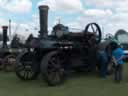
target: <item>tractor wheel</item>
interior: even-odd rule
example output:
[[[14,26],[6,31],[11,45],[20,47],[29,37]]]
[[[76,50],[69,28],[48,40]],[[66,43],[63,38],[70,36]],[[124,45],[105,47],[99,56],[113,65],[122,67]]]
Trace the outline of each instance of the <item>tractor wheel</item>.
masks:
[[[15,67],[17,77],[18,77],[22,80],[32,80],[36,79],[39,73],[39,64],[35,61],[34,56],[34,54],[30,52],[26,52],[26,53],[21,54],[17,57],[16,62],[16,69]]]
[[[61,56],[57,51],[54,51],[50,52],[43,57],[41,64],[41,73],[44,79],[48,84],[50,86],[55,86],[61,84],[65,81],[65,71],[64,73],[65,70],[63,66],[63,58],[61,58],[62,54]]]
[[[4,58],[2,64],[3,62],[3,70],[7,72],[10,72],[15,70],[16,60],[16,56],[11,54],[8,55],[4,57],[6,58]]]

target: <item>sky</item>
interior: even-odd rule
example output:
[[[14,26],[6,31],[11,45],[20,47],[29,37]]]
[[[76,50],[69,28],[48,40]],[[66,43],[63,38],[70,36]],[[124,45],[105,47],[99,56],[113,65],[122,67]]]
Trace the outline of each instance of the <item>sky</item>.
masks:
[[[47,5],[49,6],[48,23],[48,29],[50,34],[51,31],[53,26],[59,22],[59,19],[61,23],[67,26],[69,26],[69,28],[77,30],[83,30],[88,23],[95,22],[99,24],[102,30],[102,34],[106,34],[109,33],[114,34],[117,30],[121,29],[128,30],[128,7],[127,9],[128,4],[128,0],[0,0],[0,32],[2,31],[1,26],[6,25],[8,25],[9,18],[10,20],[11,18],[12,30],[11,29],[12,34],[16,34],[14,33],[20,34],[26,37],[31,33],[35,35],[36,37],[38,34],[39,29],[40,31],[39,24],[39,12],[38,7],[41,5]]]

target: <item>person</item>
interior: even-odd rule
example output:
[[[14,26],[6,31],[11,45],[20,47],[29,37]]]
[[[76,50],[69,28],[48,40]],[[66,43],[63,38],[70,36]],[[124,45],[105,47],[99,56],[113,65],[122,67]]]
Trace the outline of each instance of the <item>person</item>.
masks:
[[[108,69],[109,56],[107,51],[109,50],[106,49],[110,42],[111,41],[105,41],[103,42],[102,42],[98,44],[98,46],[97,50],[98,48],[97,53],[97,58],[99,65],[98,63],[99,67],[98,65],[99,73],[101,78],[105,79],[107,75]]]
[[[99,50],[98,54],[97,58],[98,56],[98,61],[100,65],[99,66],[100,77],[104,79],[106,79],[107,73],[107,69],[108,63],[107,65],[108,59],[107,55],[105,51],[100,51]]]
[[[122,80],[123,70],[123,66],[124,62],[123,59],[125,56],[124,57],[124,52],[122,48],[115,42],[111,42],[110,44],[112,51],[112,60],[114,64],[115,68],[114,73],[114,78],[115,82],[120,82]]]

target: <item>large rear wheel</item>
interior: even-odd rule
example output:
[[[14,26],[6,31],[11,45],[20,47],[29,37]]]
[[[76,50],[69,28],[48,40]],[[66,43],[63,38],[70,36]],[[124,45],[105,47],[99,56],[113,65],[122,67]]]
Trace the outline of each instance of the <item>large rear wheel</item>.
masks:
[[[64,60],[62,55],[56,51],[51,51],[53,52],[50,52],[43,57],[41,64],[41,72],[45,81],[49,84],[47,85],[53,86],[58,85],[63,83],[65,79],[65,71],[64,73],[65,70],[63,66],[64,62],[63,60]]]

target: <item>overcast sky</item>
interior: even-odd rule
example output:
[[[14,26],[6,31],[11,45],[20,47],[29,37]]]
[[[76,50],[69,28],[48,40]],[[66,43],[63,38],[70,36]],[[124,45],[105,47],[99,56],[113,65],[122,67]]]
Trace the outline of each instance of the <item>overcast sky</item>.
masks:
[[[8,24],[8,20],[11,19],[12,21],[12,32],[14,33],[18,33],[23,35],[26,36],[31,33],[33,33],[35,36],[38,32],[39,28],[39,20],[38,6],[44,4],[42,5],[46,4],[50,6],[49,13],[48,23],[49,31],[50,31],[53,26],[58,22],[58,19],[60,19],[61,23],[70,27],[83,30],[87,23],[93,22],[97,22],[101,27],[105,34],[106,33],[110,33],[114,34],[118,29],[121,29],[128,30],[128,7],[127,9],[128,4],[128,0],[0,0],[0,28],[2,25],[6,25]],[[1,32],[1,27],[0,30]]]

